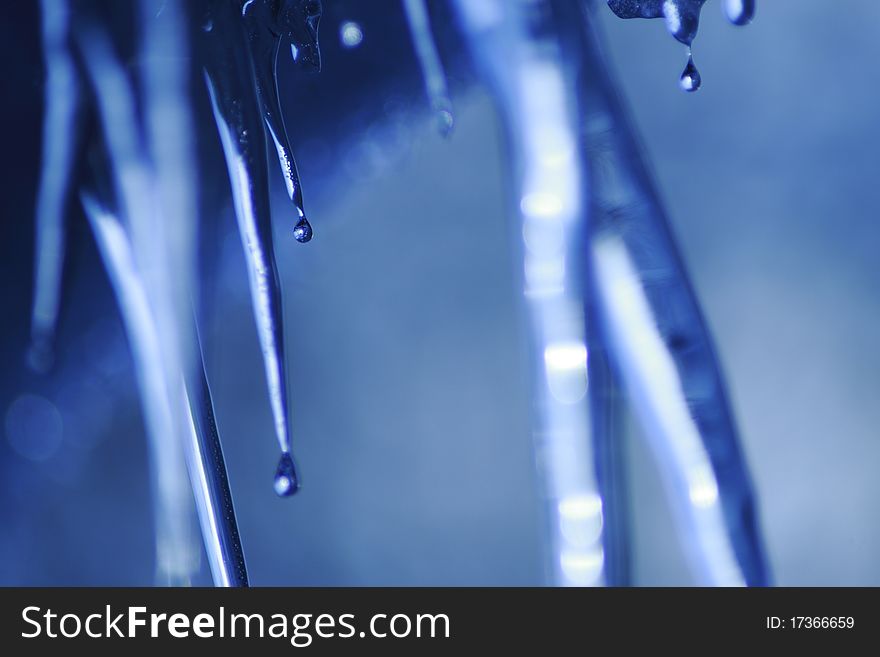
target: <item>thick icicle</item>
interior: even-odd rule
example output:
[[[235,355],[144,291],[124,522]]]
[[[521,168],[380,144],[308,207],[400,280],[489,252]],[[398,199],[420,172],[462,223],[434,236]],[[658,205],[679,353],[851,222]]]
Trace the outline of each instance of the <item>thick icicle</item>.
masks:
[[[151,152],[163,161],[169,159],[167,148],[156,145],[163,120],[175,122],[173,114],[185,100],[175,96],[173,81],[155,71],[146,71],[145,103],[156,102],[145,112],[146,132],[139,127],[134,94],[125,70],[114,53],[108,35],[97,26],[89,24],[76,32],[76,41],[92,84],[121,218],[125,221],[133,268],[142,286],[148,318],[155,330],[159,360],[153,365],[160,370],[161,380],[153,376],[146,379],[142,392],[147,410],[160,416],[151,420],[153,428],[148,434],[154,443],[158,504],[158,522],[167,524],[171,536],[158,535],[158,572],[169,582],[188,582],[198,567],[198,554],[192,534],[191,498],[181,485],[186,478],[181,446],[186,444],[190,430],[181,374],[190,366],[191,345],[181,319],[181,298],[189,299],[192,287],[189,269],[194,259],[187,226],[169,225],[172,220],[189,224],[194,218],[184,199],[187,192],[174,188],[178,184],[186,185],[186,180],[170,181],[157,173],[149,158]],[[150,50],[154,46],[149,35],[144,42],[144,56],[148,69],[162,59]],[[161,55],[179,63],[186,58],[165,46]],[[182,203],[183,214],[166,210],[169,203]],[[177,137],[183,138],[180,127],[171,126]],[[166,18],[173,16],[173,4],[164,13]],[[157,91],[154,84],[172,86]],[[105,261],[111,258],[112,252],[104,252]],[[169,540],[175,544],[170,547],[162,544]],[[175,152],[170,158],[181,156]]]
[[[624,441],[626,401],[620,389],[619,378],[612,367],[608,346],[602,338],[599,328],[599,312],[594,299],[585,298],[587,325],[587,344],[589,349],[588,370],[588,393],[597,485],[603,504],[602,538],[604,550],[604,573],[606,586],[632,586],[634,582],[632,570],[632,524],[630,516],[630,492],[628,486],[626,448]]]
[[[760,538],[754,494],[738,439],[714,348],[693,290],[677,250],[655,188],[624,108],[617,96],[603,60],[593,13],[588,9],[570,20],[583,25],[581,80],[584,149],[589,158],[596,210],[591,236],[593,287],[612,361],[619,372],[660,463],[700,583],[766,585],[770,579]]]
[[[124,228],[117,219],[90,194],[83,193],[82,202],[119,304],[131,348],[145,416],[152,476],[157,548],[157,577],[160,582],[176,585],[189,584],[198,562],[198,552],[194,549],[191,496],[186,486],[187,473],[182,442],[175,440],[173,405],[166,382],[163,364],[164,355],[159,333],[144,284],[135,262],[134,254]]]
[[[198,349],[189,317],[192,305],[197,300],[196,269],[199,179],[197,173],[196,138],[197,124],[192,111],[191,90],[195,83],[201,85],[201,69],[193,63],[188,28],[186,0],[140,0],[140,17],[142,25],[142,115],[145,153],[143,157],[148,159],[153,197],[152,236],[149,256],[160,271],[153,274],[157,287],[157,312],[163,331],[184,372],[188,371]]]
[[[190,431],[183,448],[203,535],[205,547],[215,586],[248,586],[247,573],[213,410],[213,406],[200,351],[188,385],[184,389]],[[83,194],[82,201],[119,303],[134,358],[150,433],[169,431],[172,420],[170,410],[174,404],[170,391],[165,388],[160,364],[163,358],[159,335],[141,278],[135,267],[132,250],[122,224],[89,194]],[[164,441],[152,439],[151,460],[159,482],[156,486],[161,502],[156,509],[163,509],[171,504],[179,504],[179,492],[168,491],[169,482],[163,481],[170,476],[186,476],[179,469],[179,462],[173,454],[165,452],[169,445]],[[163,510],[160,528],[169,514]]]
[[[164,308],[168,314],[169,332],[178,338],[178,376],[172,370],[168,376],[177,389],[170,390],[172,402],[182,400],[189,440],[185,442],[188,469],[213,580],[216,586],[248,586],[248,578],[203,360],[193,308],[198,302],[195,280],[195,254],[198,182],[195,149],[195,122],[191,112],[190,91],[195,78],[201,83],[201,72],[191,61],[186,6],[179,0],[141,0],[141,19],[143,24],[145,132],[152,160],[153,187],[157,198],[155,222],[160,238],[164,240],[162,258],[173,275],[173,284],[165,277]]]
[[[562,585],[595,585],[604,582],[603,507],[595,476],[590,429],[587,370],[588,357],[581,286],[582,234],[586,228],[588,200],[584,184],[588,176],[579,152],[574,79],[547,2],[528,0],[459,0],[456,4],[469,45],[483,76],[496,95],[511,146],[516,208],[513,229],[522,248],[526,304],[531,322],[531,339],[537,358],[533,387],[537,417],[535,446],[549,498],[553,581]]]

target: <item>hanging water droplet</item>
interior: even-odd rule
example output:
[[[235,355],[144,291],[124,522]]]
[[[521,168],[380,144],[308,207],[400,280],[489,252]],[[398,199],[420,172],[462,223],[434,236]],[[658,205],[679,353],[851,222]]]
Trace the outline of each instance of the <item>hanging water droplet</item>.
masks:
[[[701,77],[690,56],[690,49],[697,35],[701,9],[707,0],[607,0],[609,7],[618,17],[626,19],[635,18],[663,18],[667,29],[676,39],[687,46],[689,55],[688,62],[680,78],[680,87],[687,92],[697,91],[701,85]],[[722,7],[729,21],[736,25],[745,25],[753,19],[757,0],[722,0]]]
[[[755,11],[755,0],[724,0],[723,7],[725,14],[729,21],[734,24],[740,26],[748,24],[753,19]]]
[[[300,486],[294,463],[290,453],[284,452],[280,457],[274,480],[274,488],[276,493],[281,497],[287,497],[296,493]]]
[[[681,75],[679,84],[682,89],[687,92],[695,92],[701,87],[701,77],[699,72],[694,63],[692,55],[689,54],[686,66]]]
[[[439,132],[442,137],[449,137],[453,132],[455,121],[454,115],[451,109],[443,107],[436,110],[435,113],[435,121]]]
[[[294,228],[293,234],[296,240],[301,243],[307,243],[312,239],[313,231],[311,226],[307,219],[303,215]]]

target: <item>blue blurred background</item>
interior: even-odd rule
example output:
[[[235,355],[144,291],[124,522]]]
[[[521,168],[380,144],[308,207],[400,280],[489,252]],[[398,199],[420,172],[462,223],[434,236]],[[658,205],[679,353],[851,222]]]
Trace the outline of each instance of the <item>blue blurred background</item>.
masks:
[[[365,3],[324,1],[322,74],[307,78],[282,65],[283,98],[316,239],[306,247],[291,240],[283,182],[273,179],[277,252],[284,288],[297,456],[305,485],[293,499],[277,499],[270,484],[277,456],[240,246],[221,163],[203,182],[214,224],[202,237],[206,356],[252,583],[260,585],[529,585],[545,583],[542,505],[531,451],[527,345],[510,236],[504,144],[491,100],[473,80],[454,28],[442,22],[437,26],[454,93],[458,124],[450,140],[435,134],[401,8],[394,0]],[[831,14],[826,3],[777,0],[760,2],[755,23],[741,30],[726,24],[715,2],[707,3],[694,54],[704,80],[699,94],[686,95],[676,85],[685,54],[658,21],[620,21],[601,6],[610,59],[640,129],[686,262],[717,341],[756,489],[776,583],[791,585],[880,585],[880,477],[880,346],[879,258],[880,93],[872,82],[880,55],[880,3],[852,0]],[[128,349],[109,286],[79,209],[71,208],[72,233],[56,366],[49,376],[32,375],[24,366],[32,280],[33,214],[41,140],[42,76],[37,3],[15,3],[0,21],[5,159],[1,181],[0,287],[3,303],[0,398],[0,585],[150,585],[153,578],[153,546],[144,431]],[[627,438],[636,584],[686,584],[691,581],[651,457],[633,424]],[[353,48],[343,45],[339,31],[346,20],[358,23],[364,39]],[[211,583],[206,565],[196,583]]]

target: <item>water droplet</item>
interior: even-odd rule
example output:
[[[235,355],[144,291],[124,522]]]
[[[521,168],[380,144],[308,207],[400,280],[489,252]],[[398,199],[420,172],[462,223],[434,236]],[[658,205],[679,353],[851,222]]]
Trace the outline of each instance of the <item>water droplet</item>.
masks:
[[[293,233],[296,240],[301,243],[307,243],[312,239],[313,231],[311,226],[307,219],[303,216],[299,220],[294,229]]]
[[[689,55],[687,64],[681,75],[679,83],[680,87],[685,91],[690,92],[695,92],[701,87],[701,77],[699,72],[694,63],[692,55]]]
[[[298,477],[294,463],[290,453],[284,452],[280,457],[274,480],[274,488],[276,493],[281,497],[287,497],[296,493],[300,486]]]
[[[443,108],[435,111],[435,119],[438,130],[442,137],[448,137],[452,134],[455,122],[454,115],[450,109]]]
[[[724,0],[723,7],[726,16],[731,23],[740,26],[748,24],[753,19],[755,11],[755,0]]]
[[[707,0],[607,0],[609,8],[619,17],[624,19],[637,18],[663,18],[668,31],[679,41],[688,47],[689,56],[688,63],[681,76],[679,83],[682,89],[688,92],[697,91],[701,85],[701,77],[690,56],[690,49],[698,31],[701,9]],[[722,0],[723,11],[730,22],[736,25],[745,25],[753,19],[757,0]]]
[[[351,21],[346,21],[341,24],[339,33],[340,35],[340,39],[344,47],[349,48],[354,48],[360,45],[363,40],[363,33],[362,29],[358,23]]]

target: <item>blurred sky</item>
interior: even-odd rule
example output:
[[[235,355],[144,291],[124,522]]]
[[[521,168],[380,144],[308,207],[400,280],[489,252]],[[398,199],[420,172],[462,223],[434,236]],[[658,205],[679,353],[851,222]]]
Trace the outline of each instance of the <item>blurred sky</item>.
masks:
[[[541,503],[530,444],[527,346],[509,221],[504,146],[490,99],[452,66],[458,122],[451,140],[440,139],[424,112],[418,73],[397,3],[383,0],[387,13],[328,0],[322,28],[326,70],[283,90],[316,239],[306,247],[291,240],[282,182],[275,177],[276,245],[284,285],[295,447],[305,487],[294,499],[276,499],[270,482],[277,457],[240,248],[221,175],[205,178],[205,194],[216,198],[216,229],[204,239],[207,362],[252,581],[256,584],[442,584],[477,585],[539,584],[544,581]],[[825,3],[782,0],[759,2],[757,20],[746,28],[731,27],[714,0],[708,3],[693,52],[704,82],[698,94],[682,94],[676,83],[686,55],[658,21],[620,21],[602,6],[609,56],[638,125],[688,267],[716,338],[757,491],[772,567],[780,585],[880,585],[879,550],[880,368],[878,283],[880,104],[872,63],[880,60],[880,3],[853,0],[832,16]],[[15,129],[2,182],[3,375],[0,379],[0,584],[150,584],[152,543],[142,422],[124,336],[94,248],[81,224],[74,231],[56,373],[42,379],[22,369],[31,281],[32,216],[39,152],[40,66],[35,9],[22,8],[2,23],[5,61],[17,49],[23,61],[3,81],[18,100],[2,110]],[[650,455],[634,427],[629,437],[636,584],[682,584],[690,581]],[[365,38],[355,50],[339,47],[338,28],[348,18],[360,22]],[[20,441],[21,418],[39,417],[37,446]],[[456,63],[455,35],[441,25],[443,56]]]

